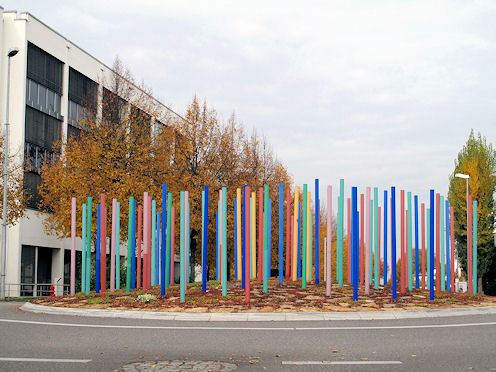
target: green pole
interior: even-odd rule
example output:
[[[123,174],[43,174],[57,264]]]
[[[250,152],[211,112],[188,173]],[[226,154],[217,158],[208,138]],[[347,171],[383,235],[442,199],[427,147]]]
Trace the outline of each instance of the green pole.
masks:
[[[374,218],[375,226],[374,224],[375,229],[374,250],[374,287],[376,290],[379,289],[379,245],[378,241],[379,235],[379,227],[378,222],[379,224],[378,209],[378,189],[376,186],[374,189]]]
[[[87,235],[86,242],[87,246],[86,263],[86,294],[90,294],[90,283],[91,253],[91,235],[92,213],[92,197],[88,197],[87,208],[87,229],[86,231]]]
[[[185,231],[185,194],[183,190],[180,193],[180,302],[183,303],[185,302],[185,260],[185,241],[184,237]]]
[[[165,288],[169,288],[170,276],[170,267],[175,263],[171,262],[171,222],[172,200],[172,193],[168,193],[167,215],[166,238],[166,247],[165,270]]]
[[[444,217],[444,197],[440,195],[440,233],[441,237],[440,254],[440,273],[441,287],[441,291],[445,291],[445,239],[444,224],[445,226]]]
[[[132,241],[133,237],[132,230],[133,219],[132,216],[132,212],[134,205],[134,198],[131,196],[129,199],[129,203],[128,224],[128,241],[127,260],[126,258],[127,263],[126,284],[126,292],[130,294],[131,282],[131,276],[132,254]]]
[[[426,233],[427,237],[426,244],[427,266],[426,275],[426,289],[430,289],[430,281],[429,277],[430,269],[429,271],[430,265],[430,217],[426,218],[426,228],[427,226]],[[430,208],[427,208],[426,212],[426,216],[430,216]]]
[[[152,287],[155,283],[156,279],[156,269],[157,271],[156,264],[156,201],[152,199],[152,209],[151,216],[152,216],[151,220],[152,224],[151,229],[151,264],[151,285]]]
[[[86,204],[83,204],[82,207],[82,258],[81,265],[82,263],[81,270],[81,292],[84,292],[86,287],[86,232],[87,208]]]
[[[478,203],[477,201],[473,201],[473,294],[477,294],[477,240],[477,213]]]
[[[270,267],[269,262],[268,264],[269,256],[268,252],[269,246],[269,226],[268,222],[269,218],[269,186],[265,184],[264,191],[264,263],[263,286],[263,292],[266,293],[268,292],[268,277],[271,273],[268,273],[268,267]]]
[[[307,184],[303,184],[303,204],[302,217],[303,223],[302,227],[303,231],[302,246],[302,254],[303,258],[302,267],[302,288],[306,290],[306,280],[307,272],[306,274],[307,256],[307,201]]]
[[[344,179],[340,179],[340,195],[338,201],[338,230],[337,235],[338,233],[338,253],[337,251],[338,258],[337,262],[338,270],[338,274],[339,288],[343,287],[343,276],[344,269],[343,250],[344,246],[343,241],[343,236],[344,214]]]
[[[223,187],[222,190],[222,249],[222,295],[225,296],[227,295],[227,187]]]
[[[408,250],[408,280],[409,290],[411,291],[413,288],[412,271],[413,267],[412,262],[412,203],[411,192],[407,192],[408,214],[408,244],[407,248]]]
[[[116,230],[115,234],[116,242],[116,250],[115,254],[116,254],[115,260],[116,264],[115,270],[116,280],[116,289],[120,289],[120,202],[116,202]]]

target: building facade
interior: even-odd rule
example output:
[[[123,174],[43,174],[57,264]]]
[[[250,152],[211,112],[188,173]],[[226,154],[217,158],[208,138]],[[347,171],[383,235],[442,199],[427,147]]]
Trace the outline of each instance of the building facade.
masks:
[[[26,170],[24,184],[31,197],[26,215],[15,225],[7,228],[5,296],[32,296],[47,295],[51,284],[58,295],[67,292],[69,283],[70,257],[70,239],[59,239],[46,233],[42,223],[44,214],[36,209],[39,198],[37,187],[41,182],[40,172],[43,161],[56,155],[51,151],[54,140],[65,140],[73,133],[79,132],[78,120],[83,114],[83,99],[93,96],[95,105],[107,92],[104,81],[110,81],[113,73],[110,68],[30,14],[0,9],[0,115],[3,133],[6,115],[8,51],[14,48],[20,49],[17,55],[11,58],[10,68],[9,121],[9,153],[22,153]],[[170,114],[169,109],[156,100],[156,104],[165,117]],[[159,123],[151,119],[150,124],[152,128]],[[76,245],[80,255],[81,240]],[[124,256],[127,250],[120,249]]]

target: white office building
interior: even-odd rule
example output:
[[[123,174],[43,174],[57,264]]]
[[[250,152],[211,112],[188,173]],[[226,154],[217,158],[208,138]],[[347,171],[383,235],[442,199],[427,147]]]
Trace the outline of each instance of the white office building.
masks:
[[[106,90],[101,81],[111,81],[111,69],[29,13],[20,13],[0,9],[0,115],[3,132],[6,117],[8,52],[14,47],[20,51],[10,59],[9,127],[9,153],[22,152],[24,163],[29,165],[29,171],[25,173],[25,185],[32,197],[25,217],[7,230],[5,296],[28,296],[47,295],[50,285],[54,285],[58,295],[68,291],[70,263],[70,239],[60,239],[46,234],[42,225],[43,214],[35,209],[39,198],[36,186],[41,182],[40,170],[43,159],[52,156],[51,147],[54,140],[65,139],[73,132],[79,132],[78,121],[82,111],[82,99],[89,90],[96,90],[95,99],[102,99]],[[163,109],[165,117],[169,110],[157,100],[157,105]],[[80,240],[76,247],[80,251]]]

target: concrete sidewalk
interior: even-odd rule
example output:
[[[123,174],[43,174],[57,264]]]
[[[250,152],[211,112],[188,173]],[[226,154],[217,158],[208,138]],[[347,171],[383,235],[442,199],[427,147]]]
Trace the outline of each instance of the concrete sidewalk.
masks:
[[[496,314],[496,306],[463,308],[414,310],[406,311],[372,311],[354,312],[290,313],[196,313],[174,312],[137,311],[119,310],[95,309],[71,308],[44,306],[25,302],[21,309],[28,312],[49,314],[56,315],[66,315],[92,317],[161,320],[190,321],[312,321],[345,320],[373,320],[402,319],[427,318],[434,318],[455,316]]]

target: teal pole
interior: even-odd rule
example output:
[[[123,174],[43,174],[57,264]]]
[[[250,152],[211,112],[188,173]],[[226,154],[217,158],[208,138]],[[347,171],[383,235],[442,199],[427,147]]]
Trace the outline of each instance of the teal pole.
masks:
[[[340,195],[338,201],[338,229],[337,233],[338,241],[338,247],[337,257],[338,255],[337,265],[339,288],[343,288],[343,274],[344,270],[343,250],[344,246],[343,241],[343,236],[344,214],[344,179],[340,179]]]
[[[185,254],[184,250],[185,246],[185,236],[184,238],[185,230],[185,192],[181,190],[180,195],[180,302],[183,303],[185,302]]]
[[[269,251],[268,253],[269,245],[269,222],[268,224],[269,216],[269,186],[265,184],[264,191],[264,264],[263,287],[263,292],[266,293],[268,292],[268,279],[267,270],[270,266],[268,260],[269,262]]]
[[[152,203],[151,222],[152,223],[151,230],[151,282],[151,286],[155,285],[156,277],[156,269],[157,271],[156,262],[156,201],[152,199]]]
[[[170,276],[170,271],[171,265],[174,265],[174,262],[171,262],[171,225],[172,197],[172,193],[168,193],[167,199],[167,217],[166,246],[165,269],[165,288],[169,288],[169,284],[171,279]]]
[[[227,295],[227,187],[223,187],[222,190],[222,249],[222,295],[225,296]]]
[[[84,292],[86,287],[86,234],[86,230],[87,208],[86,204],[83,204],[82,207],[82,260],[81,265],[82,263],[81,272],[81,292]]]
[[[116,202],[116,230],[115,234],[116,242],[116,250],[115,254],[116,254],[115,260],[116,264],[115,271],[116,278],[115,279],[116,285],[116,289],[120,289],[120,202]]]
[[[412,203],[411,192],[407,192],[408,214],[408,222],[407,220],[408,226],[408,261],[408,280],[409,290],[411,291],[413,288],[412,272],[413,268],[412,261]]]
[[[306,270],[307,262],[307,201],[308,203],[307,196],[307,186],[305,183],[303,186],[303,208],[302,212],[303,220],[303,227],[302,250],[303,261],[302,264],[302,288],[306,290],[307,282],[306,278],[307,276]]]
[[[440,244],[440,271],[441,291],[445,291],[445,237],[444,228],[445,224],[444,219],[444,212],[445,208],[443,208],[444,204],[444,197],[440,195],[440,236],[441,240]]]
[[[378,241],[379,235],[379,227],[378,222],[379,224],[378,209],[378,189],[376,186],[374,189],[374,220],[375,224],[374,225],[375,229],[374,250],[374,287],[376,290],[379,289],[379,245]]]
[[[91,264],[91,235],[92,213],[92,197],[88,197],[87,208],[87,231],[86,229],[87,236],[86,241],[87,247],[86,260],[86,294],[90,294],[90,284],[91,278],[90,274]]]
[[[477,216],[478,201],[473,201],[473,294],[477,294],[477,239],[477,223],[478,225]]]

